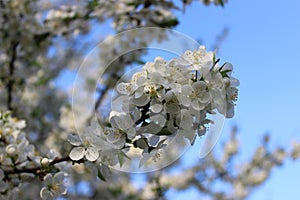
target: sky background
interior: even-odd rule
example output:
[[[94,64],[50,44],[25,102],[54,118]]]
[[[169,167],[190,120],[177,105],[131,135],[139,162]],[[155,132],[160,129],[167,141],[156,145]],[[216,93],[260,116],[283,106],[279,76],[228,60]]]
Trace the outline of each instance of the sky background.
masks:
[[[289,147],[294,139],[300,141],[300,122],[299,118],[300,108],[300,86],[299,82],[300,68],[299,64],[300,50],[300,0],[277,1],[267,0],[263,1],[259,0],[244,1],[238,0],[229,0],[225,7],[205,6],[197,2],[187,7],[185,14],[177,13],[180,23],[176,30],[202,42],[210,51],[216,40],[216,36],[220,34],[225,27],[229,30],[228,35],[221,45],[218,55],[221,59],[221,63],[230,61],[234,67],[234,76],[240,80],[239,97],[234,118],[225,121],[225,125],[221,138],[226,138],[232,125],[237,125],[239,129],[238,137],[240,141],[243,159],[251,156],[256,146],[260,144],[261,136],[268,132],[271,136],[272,144]],[[300,161],[295,162],[289,161],[282,167],[276,168],[270,179],[262,186],[255,190],[249,199],[258,200],[271,200],[296,199],[299,194],[300,176]],[[198,193],[191,189],[179,194],[171,192],[166,194],[173,200],[180,199],[199,199]],[[66,85],[66,81],[72,82],[73,76],[65,73],[57,80],[58,84]],[[188,151],[185,158],[195,158],[194,151]],[[141,176],[134,177],[139,185],[143,180]],[[112,33],[112,31],[102,27],[101,33]],[[187,163],[199,162],[199,160],[187,159]],[[96,37],[99,42],[102,38]]]
[[[290,145],[293,140],[300,140],[300,122],[299,118],[300,108],[299,104],[300,100],[299,76],[300,72],[299,60],[300,54],[300,1],[296,0],[278,1],[267,0],[263,1],[259,0],[244,1],[230,0],[224,8],[212,6],[206,7],[196,2],[186,9],[185,14],[178,14],[181,22],[177,30],[203,42],[209,49],[215,42],[216,35],[220,34],[225,27],[229,29],[229,33],[222,45],[218,55],[222,62],[231,62],[234,67],[234,76],[240,80],[239,95],[234,119],[226,120],[224,130],[221,137],[225,138],[230,126],[238,124],[239,132],[238,136],[241,144],[243,157],[251,156],[255,146],[259,145],[261,136],[265,133],[271,134],[272,144],[284,146]],[[288,161],[284,166],[276,169],[266,184],[256,190],[249,198],[256,200],[270,200],[295,199],[299,196],[300,174],[300,161],[294,162]],[[184,195],[194,196],[195,192],[191,190],[181,195],[169,194],[172,199],[181,199]],[[190,199],[200,199],[195,197]]]

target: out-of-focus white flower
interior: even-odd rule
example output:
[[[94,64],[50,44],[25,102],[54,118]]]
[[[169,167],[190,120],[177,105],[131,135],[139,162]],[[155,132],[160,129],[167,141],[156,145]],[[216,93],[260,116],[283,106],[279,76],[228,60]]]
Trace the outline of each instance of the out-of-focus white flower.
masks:
[[[300,143],[296,142],[293,142],[292,145],[293,148],[291,154],[292,159],[296,159],[300,157]]]
[[[3,181],[4,175],[4,173],[2,169],[0,169],[0,191],[1,193],[6,191],[8,189],[8,185],[6,181]]]
[[[97,128],[96,130],[92,127],[88,127],[85,132],[81,136],[77,135],[69,135],[68,140],[73,146],[75,146],[71,151],[69,155],[71,159],[76,161],[81,159],[85,157],[89,161],[93,162],[97,160],[99,156],[99,149],[102,144],[102,141],[100,137],[100,133],[97,132]]]
[[[52,174],[48,174],[44,177],[43,182],[45,186],[41,189],[40,194],[41,198],[47,200],[52,200],[61,195],[66,194],[67,190],[63,183],[65,176],[64,172],[58,172],[53,176]]]
[[[248,192],[245,187],[241,182],[236,182],[238,183],[234,183],[234,188],[233,186],[234,191],[233,192],[233,196],[237,198],[238,199],[242,199],[246,197],[248,193]]]

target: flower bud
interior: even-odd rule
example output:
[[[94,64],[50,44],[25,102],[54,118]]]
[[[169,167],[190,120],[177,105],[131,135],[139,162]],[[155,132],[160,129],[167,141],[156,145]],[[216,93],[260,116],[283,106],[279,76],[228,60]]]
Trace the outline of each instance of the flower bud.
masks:
[[[6,152],[9,156],[13,156],[17,154],[17,148],[15,147],[16,146],[11,144],[6,147]]]
[[[40,161],[42,166],[47,166],[49,163],[49,159],[45,157],[40,160],[42,161]]]

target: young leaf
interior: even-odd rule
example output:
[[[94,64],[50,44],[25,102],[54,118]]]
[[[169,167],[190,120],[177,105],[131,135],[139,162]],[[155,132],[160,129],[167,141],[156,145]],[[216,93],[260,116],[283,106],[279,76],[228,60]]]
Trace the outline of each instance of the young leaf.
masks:
[[[98,171],[98,176],[102,181],[106,182],[106,180],[101,172],[100,168]]]

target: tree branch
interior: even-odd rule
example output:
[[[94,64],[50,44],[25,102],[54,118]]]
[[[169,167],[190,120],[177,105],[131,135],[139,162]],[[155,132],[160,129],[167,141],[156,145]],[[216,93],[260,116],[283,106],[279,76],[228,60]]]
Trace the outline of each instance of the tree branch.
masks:
[[[15,81],[14,81],[13,77],[15,69],[15,62],[17,55],[17,47],[19,43],[20,42],[13,42],[12,45],[12,52],[11,59],[9,63],[9,70],[8,81],[6,86],[7,90],[7,106],[8,110],[13,110],[12,105],[12,100],[13,86]]]
[[[53,161],[49,163],[50,164],[46,167],[41,166],[30,168],[17,169],[17,168],[9,170],[3,170],[5,175],[7,176],[13,174],[29,173],[34,174],[39,174],[44,173],[48,170],[44,170],[42,169],[47,169],[48,166],[54,166],[56,164],[67,161],[71,161],[75,163],[82,163],[83,161],[84,160],[75,161],[71,160],[69,156],[65,156],[67,157],[57,158],[53,160]]]

